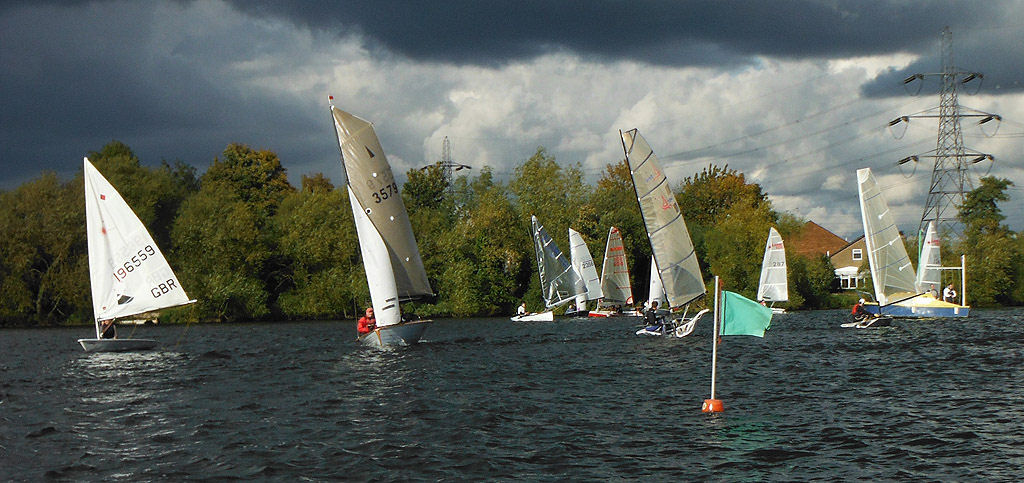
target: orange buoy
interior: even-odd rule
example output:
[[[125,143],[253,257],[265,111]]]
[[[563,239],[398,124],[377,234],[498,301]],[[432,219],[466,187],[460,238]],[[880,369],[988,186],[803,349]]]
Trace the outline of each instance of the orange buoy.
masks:
[[[724,408],[722,401],[717,399],[705,399],[702,406],[702,412],[707,413],[712,413],[723,412]]]

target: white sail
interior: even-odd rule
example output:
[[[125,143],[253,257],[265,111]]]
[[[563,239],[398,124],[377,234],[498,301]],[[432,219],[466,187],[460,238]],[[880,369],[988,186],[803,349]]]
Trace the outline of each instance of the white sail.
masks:
[[[84,162],[84,176],[89,267],[95,321],[99,338],[100,321],[130,316],[194,302],[190,300],[145,226],[115,189],[86,158]]]
[[[887,305],[916,295],[915,281],[916,275],[908,256],[897,226],[870,168],[864,168],[857,171],[859,195],[868,259],[876,298],[879,304]]]
[[[934,221],[929,221],[918,261],[918,267],[916,283],[916,288],[918,292],[928,292],[934,289],[937,296],[942,288],[941,275],[940,240],[935,225]]]
[[[671,307],[682,307],[706,293],[694,247],[672,191],[655,155],[643,137],[635,129],[620,133],[633,184],[648,235],[667,298]]]
[[[354,217],[365,271],[378,328],[401,323],[399,302],[432,294],[407,213],[391,169],[371,123],[332,106],[331,108],[347,180],[347,186]]]
[[[757,297],[757,301],[784,302],[788,301],[788,283],[784,243],[781,236],[776,229],[772,226],[767,240],[762,264]]]
[[[633,305],[633,299],[626,255],[620,232],[616,227],[611,227],[608,234],[601,278],[601,286],[603,297],[600,306],[621,305]]]
[[[648,306],[651,306],[655,301],[658,302],[659,308],[667,309],[667,300],[665,295],[664,288],[654,257],[652,256],[651,260],[650,279],[649,289]]]
[[[586,301],[599,299],[602,295],[600,279],[597,272],[594,262],[587,246],[581,235],[576,231],[571,228],[568,229],[569,236],[571,263],[574,268],[583,280],[587,292],[576,296],[576,304],[578,310],[586,310]]]
[[[547,308],[551,308],[574,300],[577,295],[586,293],[586,287],[583,281],[543,227],[537,220],[536,216],[532,216],[531,219],[541,287]]]

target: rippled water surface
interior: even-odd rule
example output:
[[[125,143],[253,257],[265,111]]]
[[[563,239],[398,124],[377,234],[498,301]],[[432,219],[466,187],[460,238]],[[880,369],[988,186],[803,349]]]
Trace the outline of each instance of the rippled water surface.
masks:
[[[513,323],[504,318],[436,321],[420,346],[384,351],[359,347],[354,340],[354,322],[143,327],[135,333],[162,341],[158,351],[123,354],[85,354],[75,339],[91,336],[91,329],[0,330],[0,480],[172,480],[205,478],[310,479],[596,479],[621,478],[743,480],[866,479],[1019,480],[1024,474],[1024,310],[973,311],[970,320],[897,321],[896,327],[864,330],[840,328],[845,311],[793,313],[775,317],[766,338],[726,337],[719,348],[717,397],[725,403],[725,412],[711,417],[699,411],[710,390],[711,328],[706,324],[686,339],[637,338],[632,319],[559,320],[553,323]]]

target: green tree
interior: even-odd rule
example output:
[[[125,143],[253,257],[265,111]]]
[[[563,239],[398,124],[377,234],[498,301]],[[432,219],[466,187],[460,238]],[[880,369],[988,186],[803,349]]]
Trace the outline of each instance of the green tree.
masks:
[[[222,320],[240,320],[263,317],[270,314],[277,294],[287,285],[288,265],[276,246],[277,236],[271,220],[283,198],[294,191],[276,154],[269,151],[257,151],[241,144],[231,144],[224,151],[223,160],[217,159],[200,179],[200,191],[185,201],[172,229],[171,236],[176,247],[177,266],[184,267],[178,276],[186,287],[198,294],[198,309],[202,317]]]
[[[0,193],[0,228],[5,234],[0,240],[0,324],[33,324],[48,325],[89,321],[91,310],[86,252],[84,202],[81,173],[70,183],[61,183],[54,172],[46,172],[39,178],[24,184],[12,191]]]
[[[959,219],[965,224],[963,251],[967,258],[968,296],[974,306],[989,306],[1019,302],[1016,296],[1016,282],[1022,278],[1020,272],[1024,270],[1024,256],[1014,233],[1001,223],[1005,218],[998,206],[999,201],[1007,201],[1010,197],[1004,192],[1013,184],[1010,180],[991,177],[983,177],[980,186],[968,193],[959,212]]]

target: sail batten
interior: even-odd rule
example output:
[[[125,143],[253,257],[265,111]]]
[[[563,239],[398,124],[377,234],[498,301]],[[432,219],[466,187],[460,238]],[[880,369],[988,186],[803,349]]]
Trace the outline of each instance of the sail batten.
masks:
[[[657,157],[644,138],[635,129],[620,132],[624,151],[634,189],[659,273],[670,307],[681,307],[704,295],[706,291],[692,241],[683,218],[667,180],[660,167]]]

